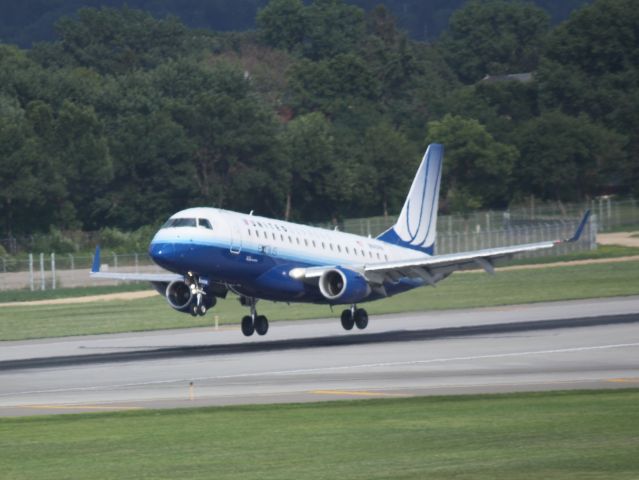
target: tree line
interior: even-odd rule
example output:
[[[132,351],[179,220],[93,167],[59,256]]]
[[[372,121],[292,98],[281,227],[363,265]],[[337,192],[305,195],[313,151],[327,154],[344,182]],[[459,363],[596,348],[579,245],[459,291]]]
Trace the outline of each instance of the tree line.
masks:
[[[631,0],[598,0],[575,11],[566,21],[552,28],[547,12],[531,4],[501,0],[470,1],[451,16],[448,29],[433,43],[417,42],[400,29],[391,11],[380,5],[369,12],[338,0],[271,0],[257,14],[255,30],[231,33],[189,28],[175,17],[156,18],[144,11],[128,8],[82,9],[56,23],[56,40],[36,44],[30,49],[0,44],[0,237],[55,228],[93,230],[108,226],[129,230],[161,221],[181,207],[208,205],[302,221],[313,221],[398,212],[426,144],[438,141],[446,146],[441,208],[453,213],[478,208],[501,208],[531,196],[554,201],[580,200],[612,191],[637,194],[639,171],[639,15]]]

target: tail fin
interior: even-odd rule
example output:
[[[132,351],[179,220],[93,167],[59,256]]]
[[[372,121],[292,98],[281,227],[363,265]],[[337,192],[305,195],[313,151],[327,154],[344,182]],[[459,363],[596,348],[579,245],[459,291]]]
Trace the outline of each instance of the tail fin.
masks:
[[[396,224],[377,237],[379,240],[420,251],[432,255],[434,251],[436,235],[436,227],[438,204],[444,149],[442,144],[431,144],[427,149],[410,189],[404,205]]]

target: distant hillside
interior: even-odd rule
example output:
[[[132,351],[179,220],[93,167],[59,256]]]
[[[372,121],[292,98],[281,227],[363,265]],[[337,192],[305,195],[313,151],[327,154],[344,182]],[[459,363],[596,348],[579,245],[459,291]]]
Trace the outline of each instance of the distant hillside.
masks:
[[[156,17],[175,15],[192,28],[202,28],[221,31],[246,30],[254,28],[256,12],[269,2],[266,0],[64,0],[31,0],[27,2],[17,2],[13,0],[0,0],[0,43],[10,43],[29,48],[35,42],[55,39],[54,24],[61,16],[72,15],[81,7],[98,7],[105,6],[116,7],[124,5],[148,11]],[[401,28],[410,32],[411,37],[417,40],[434,40],[445,29],[451,13],[464,4],[466,0],[347,0],[346,3],[354,4],[368,10],[381,3],[390,8],[394,13]],[[572,11],[590,0],[534,0],[534,3],[545,9],[550,15],[554,22],[559,22],[567,18]]]

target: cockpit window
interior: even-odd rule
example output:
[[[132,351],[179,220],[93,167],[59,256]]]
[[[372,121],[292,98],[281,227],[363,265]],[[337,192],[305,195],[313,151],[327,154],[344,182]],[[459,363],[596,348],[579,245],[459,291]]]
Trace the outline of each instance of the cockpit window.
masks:
[[[213,229],[211,224],[209,220],[207,219],[199,218],[198,221],[198,226],[201,227],[212,230]]]
[[[167,228],[188,227],[196,227],[196,219],[192,218],[172,218],[165,223],[162,228]]]

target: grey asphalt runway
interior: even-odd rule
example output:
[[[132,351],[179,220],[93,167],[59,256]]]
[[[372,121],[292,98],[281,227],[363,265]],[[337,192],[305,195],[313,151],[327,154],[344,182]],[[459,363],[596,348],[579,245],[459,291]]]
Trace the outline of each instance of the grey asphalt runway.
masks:
[[[399,314],[371,317],[367,330],[343,332],[337,318],[298,322],[273,322],[267,337],[244,338],[237,327],[194,329],[0,343],[0,412],[1,416],[256,403],[299,402],[354,398],[387,398],[407,396],[593,388],[639,387],[639,296],[609,299],[563,302],[467,310]]]

